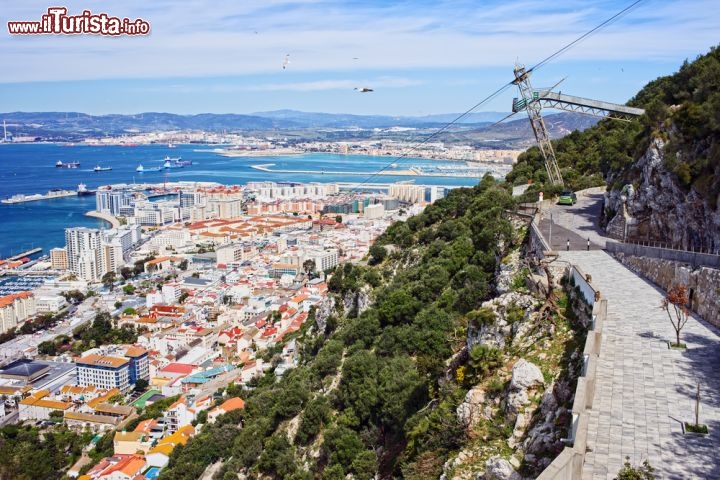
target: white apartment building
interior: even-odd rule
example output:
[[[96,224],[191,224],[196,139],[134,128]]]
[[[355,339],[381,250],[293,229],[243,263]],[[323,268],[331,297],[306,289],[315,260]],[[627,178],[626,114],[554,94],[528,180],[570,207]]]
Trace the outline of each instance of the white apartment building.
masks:
[[[216,248],[217,264],[230,264],[242,262],[251,258],[257,254],[257,249],[254,245],[246,243],[231,243],[233,244],[224,245]]]
[[[392,184],[389,188],[389,196],[399,199],[399,200],[411,203],[421,203],[425,201],[426,187],[407,184]]]
[[[166,230],[158,234],[149,242],[156,250],[161,252],[165,251],[169,248],[174,249],[178,249],[191,243],[191,236],[189,231],[185,228],[178,230]]]
[[[170,202],[154,202],[145,201],[141,202],[136,202],[133,213],[135,225],[158,226],[168,224],[180,219],[180,213],[177,205]]]
[[[84,280],[93,281],[99,280],[104,273],[100,271],[101,259],[101,244],[102,238],[100,229],[92,229],[84,227],[65,228],[65,234],[68,268]]]
[[[36,299],[36,309],[37,313],[46,313],[57,312],[65,306],[67,302],[63,296],[59,295],[46,295],[44,296],[38,296]]]
[[[21,292],[1,297],[0,298],[0,333],[3,333],[18,325],[19,323],[36,314],[36,301],[33,292]]]
[[[311,253],[310,258],[314,260],[316,267],[316,271],[323,272],[327,270],[335,267],[338,263],[339,253],[337,249],[329,249]]]
[[[140,240],[140,226],[126,226],[115,230],[102,230],[83,227],[69,228],[65,230],[67,263],[67,268],[75,273],[81,278],[88,281],[98,281],[105,273],[119,270],[129,258],[133,245]],[[60,264],[62,260],[62,252],[55,251],[56,261]]]
[[[339,193],[339,186],[336,184],[322,184],[318,183],[304,184],[292,184],[288,185],[271,182],[251,182],[247,184],[247,189],[256,192],[255,197],[257,201],[266,202],[281,199],[292,199],[305,198],[316,199]]]
[[[382,203],[372,204],[365,207],[363,214],[365,218],[370,219],[375,219],[380,218],[384,215],[385,209]]]

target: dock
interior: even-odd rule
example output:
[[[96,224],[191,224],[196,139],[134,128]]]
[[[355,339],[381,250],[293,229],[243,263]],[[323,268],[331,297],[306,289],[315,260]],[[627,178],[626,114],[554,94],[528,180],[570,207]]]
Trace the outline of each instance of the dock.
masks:
[[[32,194],[28,195],[24,194],[17,194],[5,199],[0,200],[0,203],[7,204],[11,204],[22,203],[41,200],[74,196],[77,196],[77,192],[69,190],[51,190],[44,194]]]
[[[37,253],[42,252],[42,248],[41,247],[37,247],[32,249],[31,249],[16,255],[7,258],[7,260],[12,261],[20,260],[21,258],[28,257]]]

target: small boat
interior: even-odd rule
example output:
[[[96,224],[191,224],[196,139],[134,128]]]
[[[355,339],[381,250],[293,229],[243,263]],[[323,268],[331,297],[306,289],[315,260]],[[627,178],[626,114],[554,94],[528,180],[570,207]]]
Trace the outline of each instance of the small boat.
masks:
[[[88,190],[85,184],[83,183],[78,184],[77,193],[78,196],[82,196],[95,195],[96,191],[97,190]]]
[[[163,168],[180,168],[183,166],[178,164],[169,160],[165,160],[163,163],[162,169]]]
[[[182,161],[178,158],[171,158],[166,156],[163,163],[162,168],[166,169],[175,168],[181,168],[185,165],[183,164],[178,162]]]
[[[171,157],[167,156],[163,159],[164,161],[164,168],[170,168],[186,166],[192,165],[192,160],[184,160],[180,157]]]
[[[168,143],[168,148],[176,148],[176,145],[172,143]]]
[[[97,172],[102,171],[108,171],[112,170],[112,167],[108,166],[107,167],[103,167],[99,165],[96,165],[93,169],[93,171]]]
[[[63,163],[62,161],[58,160],[55,165],[58,168],[77,168],[81,165],[80,164],[79,162],[73,162]]]

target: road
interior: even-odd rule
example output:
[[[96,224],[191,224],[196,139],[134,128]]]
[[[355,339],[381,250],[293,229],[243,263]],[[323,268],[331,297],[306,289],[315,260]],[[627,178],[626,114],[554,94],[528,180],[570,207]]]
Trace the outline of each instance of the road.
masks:
[[[606,243],[616,241],[606,237],[598,224],[602,207],[605,187],[596,187],[577,192],[578,202],[574,206],[558,205],[552,201],[544,201],[540,207],[540,218],[539,227],[544,236],[549,242],[552,250],[592,250],[605,249]]]
[[[11,425],[17,423],[19,417],[19,413],[18,410],[14,410],[13,412],[2,417],[0,417],[0,428],[3,427],[7,425]]]
[[[33,350],[42,342],[52,340],[61,335],[71,335],[73,330],[93,320],[95,316],[88,313],[98,311],[98,306],[100,311],[106,310],[97,303],[102,301],[97,297],[90,297],[76,307],[71,307],[70,312],[65,320],[52,329],[28,335],[19,335],[15,338],[2,344],[2,353],[3,357],[7,357],[24,356],[25,352]],[[77,318],[79,321],[73,324],[72,321]]]

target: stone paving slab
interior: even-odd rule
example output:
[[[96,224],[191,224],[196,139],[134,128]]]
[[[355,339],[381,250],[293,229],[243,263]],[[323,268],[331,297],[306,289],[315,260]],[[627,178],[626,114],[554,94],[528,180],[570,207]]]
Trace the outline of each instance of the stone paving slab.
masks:
[[[588,448],[582,478],[590,480],[611,480],[616,476],[627,455],[635,466],[647,459],[656,470],[658,479],[720,479],[720,331],[697,317],[690,319],[681,334],[681,340],[689,347],[683,351],[669,349],[666,342],[675,340],[675,333],[665,311],[660,306],[664,293],[626,268],[603,250],[560,252],[559,260],[572,263],[592,276],[592,284],[608,301],[607,318],[604,324],[597,373],[597,382],[588,425]],[[694,421],[695,393],[698,381],[701,387],[700,422],[709,425],[710,434],[706,436],[684,435],[682,421]]]

